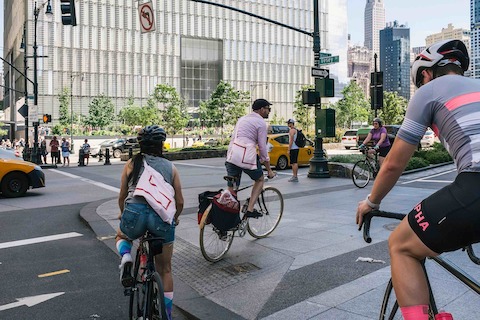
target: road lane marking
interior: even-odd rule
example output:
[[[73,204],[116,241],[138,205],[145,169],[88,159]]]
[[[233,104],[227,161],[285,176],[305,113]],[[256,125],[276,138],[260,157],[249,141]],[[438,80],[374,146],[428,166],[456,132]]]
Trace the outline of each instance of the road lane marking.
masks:
[[[38,275],[37,277],[39,278],[43,278],[57,275],[68,273],[71,271],[67,269],[63,269],[63,270],[56,271],[48,273]]]
[[[109,185],[79,176],[63,171],[55,169],[52,169],[50,170],[61,174],[71,178],[75,178],[80,180],[84,182],[92,184],[98,187],[106,189],[117,193],[120,192],[120,189]]]
[[[2,249],[21,246],[39,243],[52,241],[70,238],[82,236],[84,235],[76,232],[69,232],[71,233],[66,233],[49,236],[39,237],[21,240],[8,242],[0,243],[0,249]]]
[[[56,293],[46,294],[40,295],[21,298],[16,298],[17,302],[12,303],[1,306],[0,307],[0,311],[8,310],[9,309],[26,305],[26,306],[31,307],[35,305],[46,301],[56,297],[64,294],[66,292],[60,292]]]
[[[404,184],[408,184],[416,182],[436,182],[436,181],[445,183],[447,181],[445,180],[428,180],[430,179],[439,176],[451,173],[451,172],[458,171],[455,169],[451,169],[453,170],[450,170],[436,174],[429,176],[421,178],[408,181],[400,183],[403,185]],[[454,181],[452,181],[447,182],[450,183]]]

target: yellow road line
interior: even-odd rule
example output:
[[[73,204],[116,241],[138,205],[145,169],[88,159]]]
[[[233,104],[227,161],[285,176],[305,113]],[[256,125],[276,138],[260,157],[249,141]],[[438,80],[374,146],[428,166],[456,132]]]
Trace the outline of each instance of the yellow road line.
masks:
[[[71,272],[69,271],[71,270],[63,269],[65,270],[61,270],[53,272],[42,274],[38,275],[39,278],[41,278],[53,276],[62,274],[67,273]]]

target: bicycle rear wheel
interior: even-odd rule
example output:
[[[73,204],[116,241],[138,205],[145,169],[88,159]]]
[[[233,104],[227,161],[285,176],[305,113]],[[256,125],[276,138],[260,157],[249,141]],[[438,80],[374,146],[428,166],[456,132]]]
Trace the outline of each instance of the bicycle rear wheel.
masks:
[[[143,282],[142,276],[143,270],[140,269],[140,250],[137,250],[136,256],[133,277],[134,275],[134,283],[132,287],[130,292],[129,315],[129,319],[131,320],[146,319],[147,289],[146,283]]]
[[[232,243],[234,235],[234,231],[228,231],[222,232],[210,223],[211,224],[204,224],[200,231],[200,246],[203,257],[208,261],[212,262],[216,262],[222,259],[223,257],[228,251]],[[209,210],[204,213],[205,217],[205,221],[208,221],[208,215],[210,215],[213,210]]]
[[[373,177],[373,173],[374,171],[370,164],[365,160],[361,160],[356,162],[352,170],[352,180],[355,185],[359,188],[364,188],[369,182]]]
[[[283,215],[284,201],[282,195],[278,189],[271,187],[266,187],[260,195],[255,205],[255,209],[263,214],[262,217],[256,218],[248,218],[248,231],[251,236],[257,238],[264,238],[273,232],[278,225]]]

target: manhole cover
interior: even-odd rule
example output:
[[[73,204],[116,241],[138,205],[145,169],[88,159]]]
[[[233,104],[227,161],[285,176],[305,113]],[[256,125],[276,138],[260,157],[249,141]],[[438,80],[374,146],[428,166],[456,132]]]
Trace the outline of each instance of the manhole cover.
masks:
[[[392,231],[398,226],[400,222],[397,222],[393,223],[387,224],[383,226],[384,228],[390,231]]]
[[[229,266],[221,269],[232,275],[236,275],[253,271],[260,270],[260,268],[250,263],[242,263],[244,264],[240,264]]]

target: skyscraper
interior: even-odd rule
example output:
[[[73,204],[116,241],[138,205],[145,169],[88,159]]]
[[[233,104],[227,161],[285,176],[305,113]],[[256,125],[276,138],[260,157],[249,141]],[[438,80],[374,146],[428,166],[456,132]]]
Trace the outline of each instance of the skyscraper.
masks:
[[[408,100],[410,99],[410,29],[404,25],[400,25],[396,20],[392,23],[387,24],[386,28],[380,31],[380,70],[384,72],[384,90],[387,91],[396,92]]]
[[[383,0],[367,0],[365,8],[364,23],[364,46],[371,50],[373,56],[375,53],[380,54],[380,37],[379,33],[385,26],[385,10]]]
[[[471,76],[474,78],[480,78],[480,0],[471,0],[470,12],[471,20],[471,30],[470,47],[471,51],[470,64]]]

